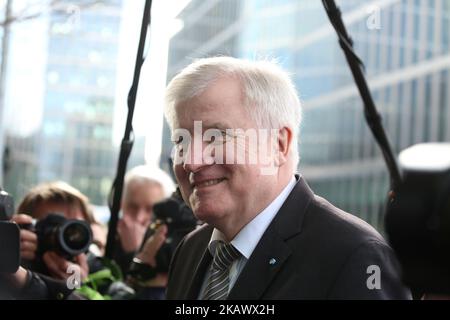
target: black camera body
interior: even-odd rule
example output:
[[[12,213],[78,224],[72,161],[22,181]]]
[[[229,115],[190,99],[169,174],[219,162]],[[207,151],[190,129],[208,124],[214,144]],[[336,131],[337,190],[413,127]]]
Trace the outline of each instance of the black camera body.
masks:
[[[17,225],[13,222],[9,222],[14,212],[14,207],[13,198],[6,192],[0,189],[0,272],[11,273],[16,272],[20,265],[20,231]]]
[[[0,221],[0,272],[9,273],[15,273],[20,265],[20,231],[18,227],[14,222]]]
[[[385,221],[387,234],[391,245],[396,252],[403,269],[403,280],[414,292],[450,294],[450,143],[446,146],[437,144],[423,144],[411,147],[400,154],[399,162],[403,172],[403,183],[396,192],[394,199],[388,203]]]
[[[182,199],[179,193],[175,192],[171,197],[154,205],[153,209],[154,221],[150,227],[150,233],[153,234],[158,226],[164,224],[166,225],[168,229],[165,242],[157,253],[156,258],[156,271],[159,273],[164,273],[168,272],[170,261],[178,245],[185,235],[186,235],[195,229],[197,225],[197,220],[190,209]]]
[[[91,228],[87,222],[80,220],[74,220],[65,218],[63,215],[55,213],[50,213],[47,217],[34,223],[31,225],[21,225],[21,227],[35,232],[38,239],[38,247],[37,252],[38,256],[42,256],[47,251],[53,251],[70,260],[74,257],[82,253],[87,252],[91,243],[93,238]]]

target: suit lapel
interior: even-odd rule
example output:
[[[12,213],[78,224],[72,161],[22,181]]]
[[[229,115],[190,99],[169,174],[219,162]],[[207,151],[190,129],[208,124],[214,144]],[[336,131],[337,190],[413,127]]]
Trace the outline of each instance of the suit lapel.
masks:
[[[242,299],[246,299],[253,300],[260,299],[262,295],[291,253],[290,249],[278,235],[274,233],[265,233],[259,243],[246,265],[239,276],[228,297],[229,300]]]
[[[201,259],[197,265],[193,274],[190,285],[188,291],[187,299],[195,300],[197,299],[207,271],[212,259],[212,257],[208,250],[207,245]]]
[[[201,235],[196,243],[194,243],[194,248],[199,248],[191,253],[190,261],[185,261],[185,266],[183,267],[193,271],[190,278],[188,283],[186,295],[186,299],[198,299],[199,292],[203,283],[204,278],[208,268],[212,260],[212,257],[208,249],[208,245],[210,240],[213,229],[214,228],[206,224],[202,228],[204,229],[200,231]]]
[[[288,259],[292,252],[291,248],[286,244],[286,240],[300,233],[303,218],[308,206],[314,195],[305,182],[301,177],[297,176],[298,181],[294,188],[260,240],[237,280],[228,297],[229,300],[238,299],[260,299],[274,278]]]

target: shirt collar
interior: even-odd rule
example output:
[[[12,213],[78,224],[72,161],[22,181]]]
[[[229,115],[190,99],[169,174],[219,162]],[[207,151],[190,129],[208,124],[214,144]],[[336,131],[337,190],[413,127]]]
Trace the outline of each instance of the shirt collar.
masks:
[[[279,210],[294,187],[296,183],[295,177],[293,177],[287,185],[275,199],[262,211],[257,215],[246,225],[240,231],[230,243],[247,259],[249,259],[257,244]],[[208,247],[209,250],[212,256],[214,256],[216,246],[218,241],[226,241],[224,235],[218,229],[214,228]]]

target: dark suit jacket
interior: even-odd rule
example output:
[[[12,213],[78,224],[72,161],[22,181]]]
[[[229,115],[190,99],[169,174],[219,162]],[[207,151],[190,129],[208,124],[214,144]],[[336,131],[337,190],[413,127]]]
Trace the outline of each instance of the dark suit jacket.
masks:
[[[392,250],[378,232],[364,221],[333,206],[324,199],[314,195],[304,180],[300,177],[294,188],[262,237],[231,290],[228,299],[404,299],[410,298],[410,292],[400,283],[399,266]],[[166,299],[197,299],[204,278],[212,258],[207,248],[213,228],[206,224],[185,237],[174,255],[169,272],[169,280]],[[369,289],[367,283],[374,284],[375,271],[367,268],[372,265],[378,266],[380,271],[381,288]],[[276,264],[268,264],[272,257],[276,260]]]

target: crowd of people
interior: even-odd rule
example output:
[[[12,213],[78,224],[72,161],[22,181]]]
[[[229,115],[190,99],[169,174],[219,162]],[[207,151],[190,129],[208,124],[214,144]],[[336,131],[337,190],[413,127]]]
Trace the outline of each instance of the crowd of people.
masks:
[[[81,299],[88,298],[73,288],[68,287],[68,280],[73,274],[70,270],[76,270],[80,277],[80,284],[89,279],[89,276],[105,268],[104,257],[107,235],[107,228],[95,219],[91,206],[87,197],[74,187],[62,181],[39,184],[29,191],[17,207],[16,213],[11,219],[20,226],[20,247],[21,267],[14,275],[3,275],[1,291],[8,292],[11,298],[24,299],[63,299],[72,298]],[[139,257],[143,262],[155,268],[155,257],[158,250],[164,243],[166,239],[167,226],[161,225],[154,233],[148,231],[152,219],[153,204],[171,196],[175,189],[173,181],[163,170],[142,165],[134,168],[126,174],[121,209],[121,217],[118,224],[116,242],[113,260],[119,268],[123,285],[129,287],[129,291],[134,293],[127,298],[163,299],[167,280],[167,274],[157,274],[138,288],[145,293],[136,291],[132,284],[132,279],[128,279],[128,270],[134,258]],[[60,215],[69,221],[78,220],[86,222],[93,235],[88,250],[75,256],[69,256],[57,251],[57,248],[45,248],[36,229],[23,227],[36,225],[36,221],[44,221],[52,215]],[[103,293],[108,292],[106,287]]]

